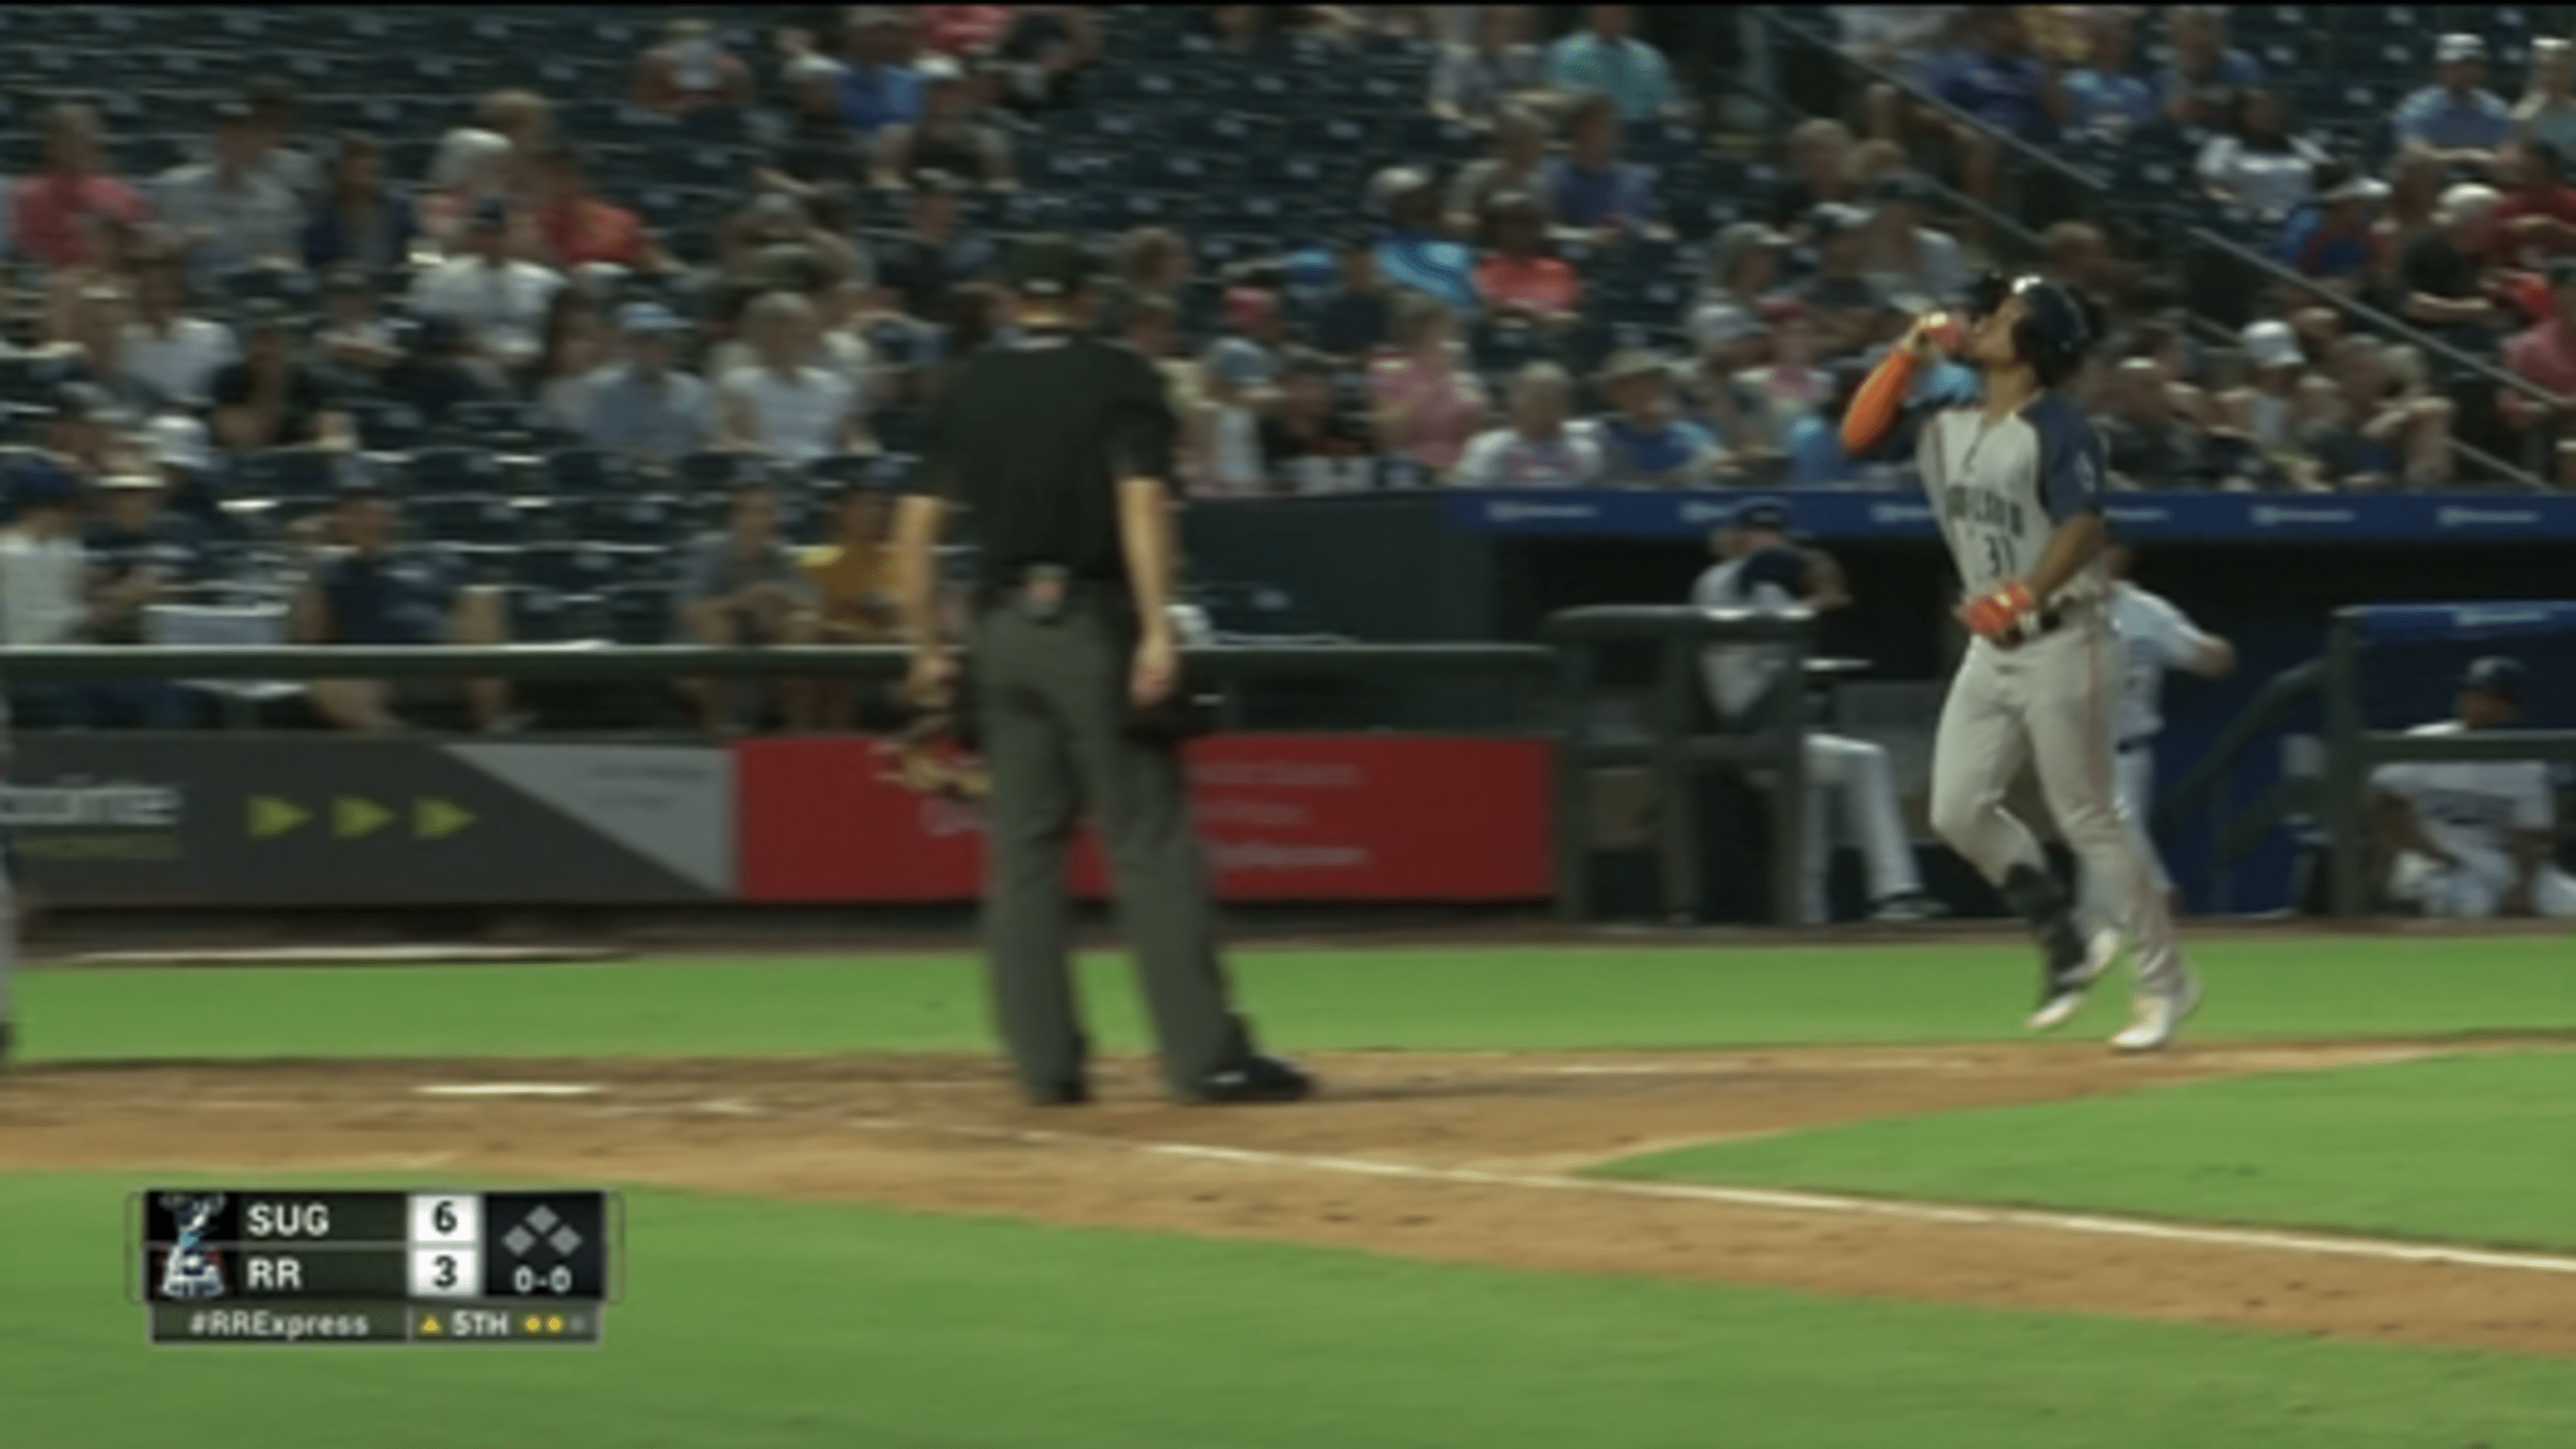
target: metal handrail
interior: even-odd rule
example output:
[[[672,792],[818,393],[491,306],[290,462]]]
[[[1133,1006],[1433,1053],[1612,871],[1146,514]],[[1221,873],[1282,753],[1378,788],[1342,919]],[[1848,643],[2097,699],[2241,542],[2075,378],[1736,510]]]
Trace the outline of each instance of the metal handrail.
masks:
[[[2188,234],[2193,243],[2217,250],[2275,282],[2306,292],[2365,324],[2370,330],[2388,333],[2425,352],[2435,354],[2454,367],[2540,402],[2554,401],[2554,393],[2417,328],[2414,324],[2375,308],[2206,228],[2195,228]]]
[[[295,645],[258,647],[110,646],[20,646],[0,648],[0,676],[15,680],[87,680],[129,677],[286,680],[429,677],[576,680],[835,675],[891,679],[905,672],[913,655],[910,648],[890,645],[741,647],[532,645],[491,646],[344,647]],[[1187,664],[1216,680],[1311,672],[1544,674],[1554,667],[1554,651],[1531,645],[1463,644],[1459,645],[1231,646],[1183,650]]]
[[[2158,834],[2171,830],[2183,815],[2202,806],[2216,792],[2239,760],[2275,726],[2279,718],[2318,689],[2325,677],[2325,661],[2312,660],[2274,676],[2189,770],[2157,799],[2151,816]]]
[[[1892,86],[1912,100],[1936,110],[1946,118],[1969,126],[1991,138],[2017,159],[2098,193],[2107,186],[2105,178],[2010,133],[1998,130],[1977,117],[1939,99],[1898,75],[1845,53],[1835,39],[1788,17],[1788,7],[1761,6],[1752,8],[1758,22],[1790,38],[1819,49],[1843,67],[1870,80]]]

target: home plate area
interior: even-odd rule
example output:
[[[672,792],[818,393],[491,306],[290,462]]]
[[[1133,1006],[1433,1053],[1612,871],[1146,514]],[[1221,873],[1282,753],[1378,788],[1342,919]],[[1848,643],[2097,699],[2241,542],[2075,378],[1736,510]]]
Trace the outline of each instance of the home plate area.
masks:
[[[35,1067],[0,1082],[0,1160],[32,1168],[292,1174],[353,1171],[649,1185],[1225,1237],[1291,1241],[1484,1264],[1765,1284],[1827,1293],[2067,1310],[2318,1334],[2576,1356],[2576,1259],[2279,1231],[1582,1177],[1584,1169],[1649,1151],[1879,1117],[2070,1099],[2227,1076],[2370,1064],[2467,1049],[2458,1042],[2191,1046],[2146,1060],[2110,1058],[2096,1044],[1792,1049],[1681,1053],[1329,1053],[1308,1059],[1328,1084],[1322,1099],[1295,1107],[1205,1108],[1163,1102],[1144,1061],[1104,1062],[1099,1106],[1052,1110],[1018,1106],[991,1060],[959,1056],[656,1060],[99,1064]]]

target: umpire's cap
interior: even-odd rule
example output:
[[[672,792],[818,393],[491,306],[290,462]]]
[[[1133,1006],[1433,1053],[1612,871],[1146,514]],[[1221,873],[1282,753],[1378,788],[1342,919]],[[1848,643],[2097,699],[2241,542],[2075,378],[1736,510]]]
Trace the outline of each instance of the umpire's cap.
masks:
[[[1971,291],[1971,314],[1982,318],[2000,309],[2009,299],[2020,298],[2024,314],[2015,329],[2015,348],[2020,358],[2034,369],[2044,386],[2054,386],[2073,375],[2095,333],[2088,307],[2065,287],[2036,275],[1987,274]]]
[[[2486,656],[2473,661],[2463,673],[2459,687],[2463,690],[2476,690],[2492,694],[2518,706],[2521,702],[2527,673],[2524,665],[2516,659],[2505,656]]]
[[[1020,241],[1013,254],[1010,271],[1012,288],[1025,296],[1040,298],[1061,298],[1081,291],[1085,287],[1092,262],[1077,240],[1061,234],[1035,234]]]

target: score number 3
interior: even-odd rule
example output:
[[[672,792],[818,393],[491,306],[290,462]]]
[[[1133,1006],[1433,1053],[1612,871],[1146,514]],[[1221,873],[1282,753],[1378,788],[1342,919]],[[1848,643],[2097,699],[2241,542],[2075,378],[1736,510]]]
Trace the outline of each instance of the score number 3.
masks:
[[[469,1298],[481,1296],[483,1285],[481,1254],[477,1248],[415,1248],[411,1253],[409,1293],[412,1298]]]

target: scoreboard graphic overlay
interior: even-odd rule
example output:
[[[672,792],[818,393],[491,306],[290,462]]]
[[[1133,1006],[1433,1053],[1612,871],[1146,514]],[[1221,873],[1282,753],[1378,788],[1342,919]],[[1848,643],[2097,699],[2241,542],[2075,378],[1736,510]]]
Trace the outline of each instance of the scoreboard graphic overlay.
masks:
[[[604,1190],[378,1191],[183,1188],[143,1190],[129,1204],[139,1279],[131,1287],[148,1309],[150,1342],[161,1345],[596,1345],[603,1340],[605,1307],[619,1295],[622,1202]]]

